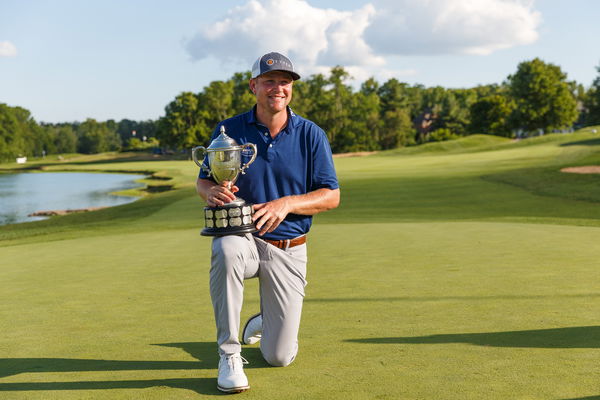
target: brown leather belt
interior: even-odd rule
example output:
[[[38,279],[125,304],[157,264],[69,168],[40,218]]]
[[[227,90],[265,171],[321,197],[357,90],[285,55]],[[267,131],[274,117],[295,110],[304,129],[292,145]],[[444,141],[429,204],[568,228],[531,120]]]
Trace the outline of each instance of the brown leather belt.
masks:
[[[263,239],[264,241],[277,247],[284,250],[293,247],[307,243],[306,242],[306,235],[302,235],[304,236],[300,236],[293,239],[279,240],[273,240]]]

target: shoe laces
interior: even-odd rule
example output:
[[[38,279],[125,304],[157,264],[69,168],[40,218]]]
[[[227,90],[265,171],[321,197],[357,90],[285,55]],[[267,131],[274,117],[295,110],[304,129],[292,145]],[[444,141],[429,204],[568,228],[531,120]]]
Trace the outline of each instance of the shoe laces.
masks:
[[[238,366],[242,368],[243,368],[243,365],[246,365],[250,363],[243,357],[238,353],[233,354],[224,356],[225,357],[225,361],[230,369],[234,370],[238,369]]]

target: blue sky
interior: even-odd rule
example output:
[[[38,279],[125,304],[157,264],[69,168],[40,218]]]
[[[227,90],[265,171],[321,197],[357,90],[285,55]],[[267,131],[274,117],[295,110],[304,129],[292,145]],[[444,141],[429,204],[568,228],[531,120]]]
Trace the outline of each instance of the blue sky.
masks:
[[[600,63],[600,2],[596,0],[370,0],[228,0],[224,1],[92,0],[0,0],[0,102],[29,109],[36,121],[53,122],[82,121],[89,117],[100,120],[129,118],[135,120],[157,119],[164,114],[164,107],[181,91],[197,92],[214,80],[227,80],[235,72],[249,70],[252,63],[260,54],[272,50],[288,53],[303,76],[330,70],[331,66],[342,65],[354,76],[355,86],[371,75],[382,83],[392,77],[411,84],[420,83],[427,86],[464,87],[501,82],[516,71],[517,63],[537,57],[560,66],[570,79],[589,86],[598,74],[596,68]]]

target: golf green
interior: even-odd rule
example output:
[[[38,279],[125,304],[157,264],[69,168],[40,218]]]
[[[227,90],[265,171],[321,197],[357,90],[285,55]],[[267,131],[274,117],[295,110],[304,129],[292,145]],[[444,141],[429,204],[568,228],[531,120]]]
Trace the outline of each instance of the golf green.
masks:
[[[588,130],[568,135],[554,135],[518,142],[477,136],[452,143],[335,160],[343,190],[341,208],[318,216],[309,237],[309,270],[298,357],[289,368],[271,368],[263,361],[257,345],[243,347],[251,389],[238,397],[252,399],[591,399],[600,397],[600,276],[598,260],[600,237],[600,176],[560,173],[562,166],[600,164],[600,144]],[[174,187],[171,191],[149,195],[135,203],[87,214],[76,214],[28,224],[0,227],[0,316],[3,326],[0,338],[0,399],[189,399],[219,397],[216,387],[217,358],[214,323],[208,289],[210,239],[199,236],[201,202],[192,190],[196,167],[189,161],[139,161],[123,159],[92,161],[44,165],[45,170],[70,169],[156,172]],[[257,281],[246,281],[246,296],[242,319],[256,312],[259,305]]]

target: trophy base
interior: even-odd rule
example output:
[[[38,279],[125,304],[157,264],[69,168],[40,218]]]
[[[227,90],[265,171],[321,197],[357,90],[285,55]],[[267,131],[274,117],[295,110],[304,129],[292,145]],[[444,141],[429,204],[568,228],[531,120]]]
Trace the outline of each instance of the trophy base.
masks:
[[[251,204],[247,204],[242,198],[237,198],[232,202],[219,207],[204,207],[205,228],[199,233],[203,236],[213,236],[236,235],[248,233],[252,233],[258,231],[255,227],[252,221],[253,210]]]

